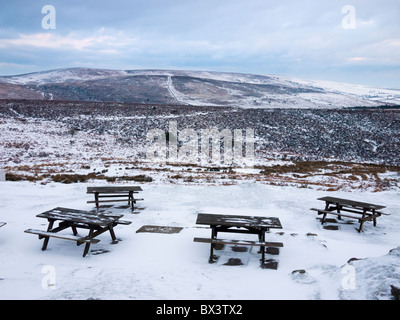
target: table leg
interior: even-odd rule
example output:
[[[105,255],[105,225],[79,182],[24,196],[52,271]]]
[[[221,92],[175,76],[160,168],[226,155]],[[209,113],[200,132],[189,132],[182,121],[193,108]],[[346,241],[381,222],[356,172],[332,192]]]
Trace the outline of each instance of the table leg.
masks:
[[[215,245],[216,244],[212,243],[210,245],[210,252],[209,263],[214,263],[215,261],[214,251]],[[211,237],[212,239],[216,239],[217,237],[217,231],[215,226],[211,226],[212,231],[211,233]]]
[[[258,233],[259,241],[260,242],[265,242],[265,232],[269,229],[262,229],[264,230],[260,230],[259,235]],[[260,246],[261,258],[261,264],[264,264],[265,262],[265,246]]]
[[[115,233],[114,232],[113,227],[114,226],[110,225],[108,227],[112,240],[115,241],[116,239]]]
[[[331,203],[327,201],[326,202],[324,211],[329,211],[330,207],[330,205]],[[322,225],[325,221],[325,219],[327,215],[327,213],[323,213],[323,215],[321,219],[321,223]],[[318,216],[320,213],[321,212],[318,212]]]
[[[47,247],[49,241],[49,237],[45,237],[44,240],[42,248],[42,252],[43,251],[47,249]],[[47,230],[47,231],[51,231],[52,227],[53,229],[54,221],[56,220],[49,220],[49,224]]]
[[[337,207],[337,213],[340,214],[340,211],[342,207],[341,205],[337,203],[336,205]],[[338,220],[341,220],[341,215],[338,215]]]
[[[95,192],[94,196],[95,195],[96,208],[99,209],[99,201],[98,203],[99,199],[99,192]]]
[[[360,220],[360,225],[358,231],[359,232],[363,231],[362,230],[363,225],[365,221],[364,219],[366,215],[366,209],[363,210],[362,218]]]
[[[85,245],[84,254],[83,252],[83,257],[85,257],[89,251],[90,247],[90,242],[87,242]],[[90,229],[88,237],[89,239],[93,239],[94,228],[92,227],[90,227]]]
[[[129,191],[128,196],[128,205],[132,205],[132,210],[133,208],[133,195],[132,191]]]

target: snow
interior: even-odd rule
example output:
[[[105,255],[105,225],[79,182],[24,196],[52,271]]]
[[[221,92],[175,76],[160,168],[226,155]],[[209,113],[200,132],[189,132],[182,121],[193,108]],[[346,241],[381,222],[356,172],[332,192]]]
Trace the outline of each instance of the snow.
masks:
[[[390,285],[400,286],[400,236],[398,229],[400,222],[399,191],[369,192],[334,192],[333,196],[387,205],[384,211],[392,215],[379,217],[375,228],[371,222],[364,223],[364,232],[358,233],[355,229],[357,224],[340,223],[337,231],[323,229],[311,208],[324,204],[316,199],[327,194],[323,191],[291,187],[272,186],[254,183],[246,183],[230,186],[197,185],[193,186],[156,183],[141,184],[143,201],[137,204],[143,209],[133,212],[119,204],[103,208],[106,213],[124,214],[123,220],[133,221],[130,225],[115,226],[116,237],[122,240],[112,245],[109,233],[99,235],[100,243],[91,245],[91,253],[83,259],[83,246],[77,247],[75,242],[52,238],[46,251],[41,251],[42,240],[23,231],[29,228],[45,230],[48,222],[35,215],[58,206],[91,211],[94,205],[85,203],[93,197],[85,193],[87,187],[95,183],[78,183],[74,184],[19,182],[0,182],[0,221],[8,223],[0,229],[0,254],[3,262],[0,266],[0,299],[143,299],[148,300],[179,299],[235,299],[239,300],[292,299],[391,299]],[[215,253],[221,256],[215,264],[208,264],[209,245],[193,242],[193,237],[210,237],[210,229],[194,224],[199,212],[211,213],[276,217],[280,219],[283,229],[272,229],[266,236],[266,241],[278,241],[284,244],[278,256],[270,256],[278,261],[278,270],[260,268],[258,248],[254,247],[248,252],[232,252],[229,246]],[[182,227],[181,232],[172,234],[150,233],[135,233],[143,225]],[[252,235],[224,234],[224,238],[255,240]],[[244,265],[236,266],[223,265],[231,257],[240,258]],[[348,262],[352,258],[363,259]]]

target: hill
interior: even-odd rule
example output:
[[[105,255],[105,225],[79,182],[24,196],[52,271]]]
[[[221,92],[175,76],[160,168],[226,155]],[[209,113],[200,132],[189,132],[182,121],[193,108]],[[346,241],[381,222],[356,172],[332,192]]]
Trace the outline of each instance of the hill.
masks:
[[[400,90],[372,88],[358,85],[321,81],[304,80],[281,76],[199,71],[153,70],[110,70],[86,68],[68,68],[11,76],[0,76],[0,99],[20,99],[111,102],[133,103],[172,104],[206,106],[227,106],[247,108],[335,108],[358,107],[374,107],[382,105],[400,105]]]

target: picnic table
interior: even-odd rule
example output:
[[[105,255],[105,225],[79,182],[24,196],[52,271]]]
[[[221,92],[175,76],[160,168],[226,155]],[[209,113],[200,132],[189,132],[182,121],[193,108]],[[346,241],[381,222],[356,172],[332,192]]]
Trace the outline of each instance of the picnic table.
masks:
[[[311,210],[317,211],[318,215],[322,214],[321,224],[324,223],[327,215],[330,214],[338,216],[339,221],[343,217],[350,218],[358,220],[360,224],[357,232],[361,232],[365,221],[373,221],[373,225],[376,226],[376,218],[382,215],[389,215],[378,210],[385,208],[386,206],[351,200],[327,196],[316,199],[325,202],[325,208],[321,209],[311,208]],[[352,214],[347,214],[348,211]]]
[[[104,232],[109,231],[113,241],[116,241],[116,237],[113,228],[119,224],[129,224],[132,222],[120,220],[123,215],[109,215],[86,211],[59,207],[47,211],[39,214],[36,217],[48,219],[48,224],[47,231],[32,229],[25,230],[26,233],[37,234],[40,239],[44,239],[42,250],[46,250],[50,237],[58,238],[68,240],[76,241],[78,246],[85,243],[83,257],[85,257],[89,251],[90,244],[99,242],[101,240],[95,238]],[[77,228],[88,229],[89,231],[87,236],[78,235]],[[73,235],[60,233],[59,232],[70,227],[72,228]],[[59,226],[54,228],[54,222],[59,221]]]
[[[136,201],[140,201],[144,199],[134,198],[133,194],[144,190],[139,186],[96,186],[94,187],[87,187],[87,194],[94,194],[95,201],[87,201],[87,203],[95,203],[97,208],[99,208],[99,203],[110,202],[128,201],[128,205],[131,205],[133,211],[135,205]],[[105,200],[99,200],[100,197]],[[114,199],[116,198],[124,198],[122,199]],[[105,198],[112,198],[110,199],[104,199]]]
[[[247,216],[239,215],[226,215],[218,214],[198,213],[196,224],[203,225],[209,225],[211,229],[211,238],[194,238],[194,242],[211,243],[209,262],[211,263],[215,262],[215,257],[213,251],[216,244],[229,244],[255,246],[260,246],[261,260],[262,266],[265,262],[265,247],[283,247],[283,244],[278,242],[265,242],[265,233],[271,228],[277,228],[281,230],[282,226],[278,218],[274,217]],[[258,241],[236,240],[226,240],[217,238],[219,232],[253,234],[258,235]]]

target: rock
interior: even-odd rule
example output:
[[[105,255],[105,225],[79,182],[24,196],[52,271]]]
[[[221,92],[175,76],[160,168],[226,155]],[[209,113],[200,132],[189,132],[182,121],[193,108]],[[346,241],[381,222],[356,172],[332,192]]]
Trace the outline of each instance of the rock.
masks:
[[[293,269],[292,274],[296,275],[294,274],[305,274],[306,272],[307,271],[303,269],[297,269],[299,270],[294,270]]]
[[[234,266],[238,266],[243,265],[242,261],[240,259],[236,258],[229,258],[228,263],[227,261],[224,265]]]
[[[263,269],[270,269],[277,270],[278,266],[278,262],[276,260],[272,259],[270,259],[266,260],[263,264],[262,262],[261,267]]]
[[[353,258],[355,257],[351,258],[347,261],[347,263],[351,263],[353,261],[363,260],[359,258]]]
[[[391,293],[394,297],[395,300],[400,300],[400,288],[395,286],[391,285]]]
[[[322,227],[325,229],[328,230],[339,230],[339,227],[335,225],[327,225]]]
[[[273,247],[267,247],[265,251],[265,253],[273,255],[278,255],[280,251],[279,252],[279,248]]]

